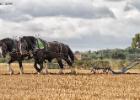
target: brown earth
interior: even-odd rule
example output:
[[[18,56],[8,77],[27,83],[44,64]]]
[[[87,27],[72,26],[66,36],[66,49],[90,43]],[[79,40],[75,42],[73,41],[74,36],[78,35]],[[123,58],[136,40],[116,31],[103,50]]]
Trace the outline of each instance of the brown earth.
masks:
[[[70,70],[65,71],[66,74],[60,75],[58,74],[58,70],[50,70],[48,71],[52,73],[47,75],[41,74],[43,75],[37,75],[34,70],[32,64],[24,64],[24,66],[25,74],[22,75],[18,74],[19,70],[16,63],[12,65],[15,72],[14,75],[9,75],[5,64],[1,64],[0,67],[0,99],[24,100],[28,100],[26,99],[33,100],[101,100],[131,100],[140,100],[140,74],[138,74],[138,70],[136,74],[123,74],[119,75],[105,74],[91,74],[89,70],[77,70],[78,74],[74,75],[68,74]]]

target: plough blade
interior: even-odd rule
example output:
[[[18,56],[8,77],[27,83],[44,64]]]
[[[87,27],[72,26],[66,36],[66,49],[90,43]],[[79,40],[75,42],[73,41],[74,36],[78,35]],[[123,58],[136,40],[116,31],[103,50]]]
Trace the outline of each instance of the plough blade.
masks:
[[[140,64],[140,62],[135,62],[133,63],[132,63],[126,67],[123,67],[121,70],[122,73],[126,73],[125,72],[139,64]]]

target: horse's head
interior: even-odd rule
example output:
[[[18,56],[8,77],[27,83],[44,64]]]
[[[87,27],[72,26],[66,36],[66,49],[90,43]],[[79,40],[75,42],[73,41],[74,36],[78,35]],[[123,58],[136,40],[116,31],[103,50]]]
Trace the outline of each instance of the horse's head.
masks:
[[[22,55],[24,53],[30,50],[28,50],[28,45],[27,41],[23,38],[20,39],[18,45],[19,43],[19,50]]]
[[[7,45],[1,41],[0,42],[0,57],[6,57],[7,51]]]
[[[24,37],[20,38],[20,44],[19,42],[20,46],[20,51],[34,51],[36,44],[36,38],[32,36],[22,36]]]

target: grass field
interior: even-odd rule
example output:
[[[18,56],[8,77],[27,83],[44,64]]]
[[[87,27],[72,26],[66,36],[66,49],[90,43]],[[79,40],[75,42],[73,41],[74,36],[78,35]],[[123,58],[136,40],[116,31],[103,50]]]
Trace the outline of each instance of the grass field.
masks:
[[[66,74],[60,75],[58,74],[58,70],[50,70],[48,71],[52,73],[51,74],[45,75],[44,74],[40,75],[35,74],[35,71],[32,64],[24,64],[24,68],[25,74],[22,75],[18,74],[19,70],[16,63],[12,65],[15,72],[15,74],[10,76],[11,75],[8,75],[7,69],[5,64],[1,64],[0,67],[0,100],[2,99],[23,100],[29,99],[30,100],[100,100],[98,99],[105,100],[140,100],[140,74],[138,74],[138,70],[136,74],[123,74],[119,75],[105,74],[91,74],[89,70],[77,70],[78,73],[76,75]],[[65,73],[69,73],[70,70],[66,70]]]

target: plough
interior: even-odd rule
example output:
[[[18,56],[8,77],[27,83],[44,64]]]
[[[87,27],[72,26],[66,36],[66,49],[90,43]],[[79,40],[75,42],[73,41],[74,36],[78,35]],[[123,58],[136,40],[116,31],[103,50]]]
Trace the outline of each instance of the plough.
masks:
[[[139,64],[140,64],[140,62],[138,61],[134,61],[136,62],[131,63],[126,67],[121,68],[121,71],[117,72],[116,72],[112,70],[111,70],[113,74],[124,74],[125,73],[130,69],[134,67]]]
[[[136,61],[131,63],[127,66],[126,67],[122,67],[120,71],[116,71],[112,70],[113,69],[109,66],[109,62],[103,61],[102,62],[101,66],[102,64],[101,68],[98,64],[94,66],[93,67],[91,71],[91,73],[92,71],[95,75],[96,71],[101,70],[103,70],[103,72],[109,72],[109,71],[113,73],[111,74],[124,74],[125,73],[132,68],[139,64],[140,64],[140,61]],[[103,62],[104,63],[108,64],[106,65],[108,66],[104,66]],[[99,64],[101,61],[98,61]]]

